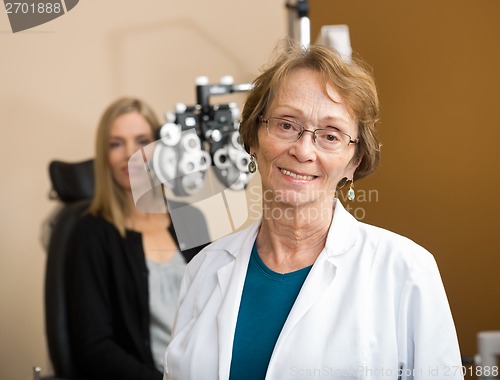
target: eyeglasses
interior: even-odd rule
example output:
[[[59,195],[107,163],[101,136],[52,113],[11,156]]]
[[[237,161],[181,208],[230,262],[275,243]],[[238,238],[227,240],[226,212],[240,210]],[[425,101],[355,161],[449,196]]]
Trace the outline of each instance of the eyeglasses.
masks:
[[[260,121],[266,124],[267,130],[269,135],[274,138],[285,141],[292,142],[298,141],[305,132],[313,133],[313,142],[320,148],[329,152],[339,152],[344,150],[351,144],[355,144],[359,143],[359,138],[353,140],[350,135],[331,128],[324,128],[316,129],[312,131],[304,128],[301,124],[287,119],[271,117],[266,120],[260,117]]]

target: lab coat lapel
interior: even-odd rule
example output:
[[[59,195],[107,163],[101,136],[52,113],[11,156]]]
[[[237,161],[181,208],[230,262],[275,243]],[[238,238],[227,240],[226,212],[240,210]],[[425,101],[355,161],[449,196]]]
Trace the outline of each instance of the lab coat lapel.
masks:
[[[329,289],[334,284],[334,280],[337,268],[336,268],[335,264],[327,259],[325,252],[322,252],[311,270],[291,310],[276,344],[276,348],[278,348],[280,344],[303,317],[320,299]]]
[[[250,257],[252,248],[255,241],[258,229],[260,225],[260,220],[245,232],[246,236],[239,236],[227,243],[226,250],[235,258],[230,263],[220,268],[217,272],[218,281],[222,299],[222,303],[217,316],[218,338],[219,364],[219,379],[225,379],[229,378],[232,351],[234,336],[240,303]]]

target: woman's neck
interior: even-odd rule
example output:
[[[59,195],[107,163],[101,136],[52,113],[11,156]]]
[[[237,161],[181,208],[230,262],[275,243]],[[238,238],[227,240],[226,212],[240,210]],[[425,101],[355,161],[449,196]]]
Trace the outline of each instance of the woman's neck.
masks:
[[[262,259],[270,268],[280,273],[284,273],[299,269],[313,264],[316,259],[324,248],[327,236],[333,215],[334,205],[330,207],[305,206],[293,207],[279,207],[270,204],[268,209],[264,204],[262,223],[257,239],[257,248]]]
[[[136,207],[132,197],[131,192],[127,198],[128,201],[125,213],[125,218],[127,227],[131,229],[139,232],[143,232],[148,231],[154,229],[162,229],[167,228],[170,224],[170,215],[163,213],[150,213],[142,211]]]

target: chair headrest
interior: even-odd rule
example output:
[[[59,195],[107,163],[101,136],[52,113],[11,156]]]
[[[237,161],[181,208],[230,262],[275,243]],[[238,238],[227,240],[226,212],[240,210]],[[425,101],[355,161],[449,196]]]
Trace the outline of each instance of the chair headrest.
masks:
[[[52,185],[52,193],[55,195],[50,198],[56,198],[66,203],[84,199],[91,199],[94,193],[94,160],[90,159],[84,161],[72,163],[56,160],[50,162],[49,167],[49,173]]]

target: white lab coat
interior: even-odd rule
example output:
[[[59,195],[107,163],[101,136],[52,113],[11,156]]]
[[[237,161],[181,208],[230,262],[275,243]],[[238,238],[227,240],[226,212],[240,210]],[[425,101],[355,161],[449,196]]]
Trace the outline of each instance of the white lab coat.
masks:
[[[266,380],[302,379],[399,379],[456,379],[461,379],[461,359],[454,325],[445,292],[435,260],[428,251],[406,238],[383,229],[359,222],[337,201],[325,247],[314,264],[283,327],[272,354],[266,376]],[[183,280],[172,341],[165,354],[165,379],[194,380],[229,379],[233,340],[248,263],[260,224],[257,222],[245,230],[226,237],[205,248],[189,263]]]

